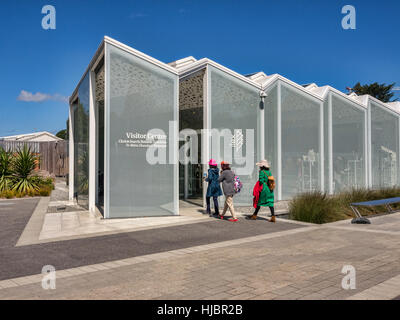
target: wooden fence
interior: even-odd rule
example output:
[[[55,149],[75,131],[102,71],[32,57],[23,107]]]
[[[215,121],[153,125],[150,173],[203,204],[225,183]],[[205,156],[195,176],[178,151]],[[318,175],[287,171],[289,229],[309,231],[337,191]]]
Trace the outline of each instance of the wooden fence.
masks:
[[[46,171],[50,174],[54,174],[56,176],[66,176],[68,173],[68,168],[69,164],[68,157],[68,141],[62,140],[58,141],[44,142],[30,142],[20,141],[4,140],[0,140],[0,147],[2,147],[6,150],[14,152],[22,148],[26,145],[30,148],[32,152],[38,155],[40,160],[39,165],[39,169]]]

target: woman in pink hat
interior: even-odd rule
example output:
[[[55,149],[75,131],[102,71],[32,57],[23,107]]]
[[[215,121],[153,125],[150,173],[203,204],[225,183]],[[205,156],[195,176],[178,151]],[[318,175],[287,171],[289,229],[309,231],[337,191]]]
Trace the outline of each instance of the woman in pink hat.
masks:
[[[206,178],[204,180],[208,182],[208,186],[206,196],[207,211],[206,211],[211,217],[210,199],[212,196],[214,204],[215,214],[217,216],[219,215],[218,198],[218,197],[222,195],[222,191],[220,185],[218,181],[219,175],[219,171],[217,167],[217,163],[214,159],[210,159],[209,164],[208,174]]]

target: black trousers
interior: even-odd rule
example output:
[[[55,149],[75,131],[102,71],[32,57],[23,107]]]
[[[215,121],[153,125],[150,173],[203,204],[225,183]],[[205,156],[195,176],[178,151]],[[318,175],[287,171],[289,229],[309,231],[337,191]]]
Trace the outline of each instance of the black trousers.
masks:
[[[254,213],[253,214],[253,215],[257,215],[261,207],[260,206],[256,206],[258,207],[256,208]],[[272,216],[276,215],[274,213],[274,207],[269,207],[269,208]]]
[[[219,214],[218,199],[217,195],[216,197],[215,195],[213,198],[212,196],[214,205],[215,213],[218,214]],[[210,197],[206,197],[207,213],[211,214],[210,203]]]

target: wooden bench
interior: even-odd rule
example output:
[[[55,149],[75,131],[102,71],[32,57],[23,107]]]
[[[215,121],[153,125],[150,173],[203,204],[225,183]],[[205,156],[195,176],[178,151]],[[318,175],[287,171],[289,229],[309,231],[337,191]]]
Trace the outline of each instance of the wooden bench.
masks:
[[[361,223],[365,224],[365,223],[369,224],[370,222],[367,218],[363,217],[362,216],[357,208],[357,206],[367,206],[371,207],[376,206],[385,206],[388,212],[389,213],[393,213],[394,211],[390,204],[399,203],[400,203],[400,197],[396,197],[394,198],[376,200],[362,202],[352,203],[349,205],[353,212],[356,216],[356,218],[352,220],[352,223]]]

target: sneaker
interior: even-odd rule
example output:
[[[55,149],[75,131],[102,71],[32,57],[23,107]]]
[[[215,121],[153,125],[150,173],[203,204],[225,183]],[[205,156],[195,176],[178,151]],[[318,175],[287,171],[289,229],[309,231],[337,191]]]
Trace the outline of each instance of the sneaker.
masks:
[[[224,216],[220,215],[219,214],[219,218],[222,220],[224,220]]]
[[[232,222],[236,222],[239,220],[236,218],[229,218],[228,220]]]

